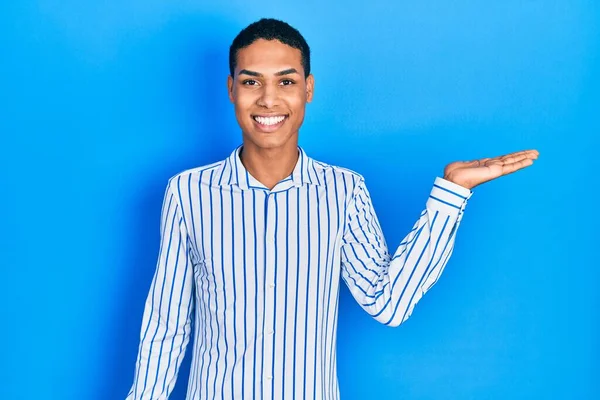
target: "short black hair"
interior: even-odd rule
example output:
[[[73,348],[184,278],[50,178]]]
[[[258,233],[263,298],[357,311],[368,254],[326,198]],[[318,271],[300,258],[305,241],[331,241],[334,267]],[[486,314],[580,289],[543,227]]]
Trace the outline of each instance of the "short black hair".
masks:
[[[238,51],[250,45],[259,39],[272,40],[277,40],[293,48],[300,50],[301,54],[301,60],[306,78],[310,73],[310,49],[306,41],[299,31],[285,22],[276,19],[268,18],[264,18],[249,25],[241,31],[235,38],[230,46],[229,55],[229,61],[230,75],[234,78],[234,72],[237,65],[237,55]]]

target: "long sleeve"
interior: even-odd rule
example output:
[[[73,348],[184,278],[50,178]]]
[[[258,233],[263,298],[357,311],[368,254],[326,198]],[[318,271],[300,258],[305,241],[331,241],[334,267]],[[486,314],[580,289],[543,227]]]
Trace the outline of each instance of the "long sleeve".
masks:
[[[160,248],[155,272],[145,305],[140,335],[140,342],[133,384],[126,400],[148,400],[167,399],[174,386],[179,368],[184,355],[190,336],[193,301],[193,267],[189,252],[189,243],[175,179],[171,179],[166,191],[162,208],[160,228]]]
[[[438,279],[452,253],[456,232],[463,214],[466,203],[472,194],[470,190],[443,179],[436,178],[425,208],[409,233],[402,241],[393,256],[390,255],[367,189],[362,178],[356,185],[348,206],[346,224],[342,242],[342,278],[361,307],[381,323],[391,326],[398,326],[410,316],[414,307],[426,291],[430,289]]]

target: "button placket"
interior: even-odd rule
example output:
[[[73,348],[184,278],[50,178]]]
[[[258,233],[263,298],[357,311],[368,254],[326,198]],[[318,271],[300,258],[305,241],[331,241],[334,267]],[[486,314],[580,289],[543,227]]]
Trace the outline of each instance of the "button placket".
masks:
[[[275,218],[275,209],[276,193],[269,193],[266,198],[265,211],[265,254],[264,258],[265,264],[264,272],[265,286],[265,291],[264,295],[265,301],[265,321],[263,333],[264,337],[265,355],[272,354],[273,350],[273,341],[274,329],[273,331],[275,293],[275,266],[276,262],[275,257],[275,227],[276,223]],[[271,374],[271,361],[272,357],[265,357],[264,379],[270,382],[273,378]]]

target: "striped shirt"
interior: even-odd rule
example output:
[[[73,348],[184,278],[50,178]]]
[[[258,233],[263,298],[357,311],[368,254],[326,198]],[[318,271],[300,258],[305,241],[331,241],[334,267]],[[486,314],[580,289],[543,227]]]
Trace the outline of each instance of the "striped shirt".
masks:
[[[167,399],[174,386],[179,368],[191,335],[195,339],[186,399],[340,399],[336,370],[336,334],[340,276],[362,308],[382,324],[397,326],[408,318],[419,299],[438,279],[452,252],[456,232],[471,190],[437,177],[425,208],[394,254],[389,253],[363,177],[355,172],[311,159],[299,147],[299,157],[293,173],[270,190],[249,174],[239,158],[241,145],[224,161],[185,171],[169,179],[163,204],[160,229],[161,241],[157,265],[145,306],[133,385],[127,399]]]

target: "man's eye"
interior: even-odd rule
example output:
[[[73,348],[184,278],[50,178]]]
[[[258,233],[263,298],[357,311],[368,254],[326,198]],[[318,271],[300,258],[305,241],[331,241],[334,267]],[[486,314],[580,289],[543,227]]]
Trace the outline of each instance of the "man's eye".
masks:
[[[243,85],[255,85],[257,82],[255,80],[251,79],[247,79],[242,82]]]
[[[280,82],[285,86],[289,85],[294,84],[294,81],[293,81],[289,79],[285,79]]]

